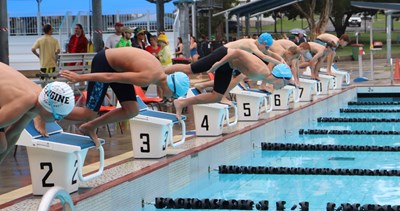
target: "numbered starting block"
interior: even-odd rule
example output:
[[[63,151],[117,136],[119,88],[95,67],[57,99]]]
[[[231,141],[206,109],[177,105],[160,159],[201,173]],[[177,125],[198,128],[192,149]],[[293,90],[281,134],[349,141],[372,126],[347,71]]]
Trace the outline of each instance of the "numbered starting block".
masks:
[[[321,95],[327,95],[329,90],[329,89],[333,90],[337,88],[337,77],[324,74],[321,74],[320,72],[319,77],[320,81],[317,84],[317,89],[315,90],[319,90]],[[304,71],[304,75],[309,76],[311,76],[311,68],[309,67],[307,67],[305,73]]]
[[[134,158],[159,158],[163,157],[167,155],[167,147],[169,142],[172,147],[179,146],[185,142],[186,136],[186,126],[184,120],[186,120],[186,116],[182,116],[181,120],[178,120],[175,114],[165,112],[150,110],[147,105],[143,102],[139,96],[137,96],[137,101],[140,109],[139,114],[130,120],[130,126],[133,148]],[[182,136],[181,140],[175,143],[173,139],[173,126],[178,123],[182,124],[181,125],[182,131]]]
[[[317,96],[321,93],[319,89],[318,90],[319,86],[321,86],[319,81],[311,79],[301,78],[300,79],[299,96],[300,102],[308,102],[313,100],[312,95],[314,94]]]
[[[273,106],[272,101],[272,97],[271,93],[264,91],[256,89],[252,89],[248,87],[245,90],[242,86],[238,85],[229,92],[236,95],[236,99],[238,110],[238,121],[255,121],[259,120],[263,105],[265,108],[265,112],[268,113],[272,111]]]
[[[228,127],[232,127],[236,125],[238,120],[238,116],[237,105],[233,106],[235,114],[234,121],[230,123],[229,110],[230,106],[225,104],[217,103],[210,103],[204,104],[193,105],[195,126],[196,130],[196,136],[217,136],[221,135],[223,130],[224,118]],[[187,97],[193,97],[197,95],[201,94],[201,92],[195,88],[190,88],[187,94]]]
[[[64,131],[56,122],[46,123],[46,130],[50,137],[44,137],[39,134],[34,127],[33,122],[31,122],[22,133],[16,145],[26,146],[27,148],[32,184],[34,195],[44,195],[51,187],[58,186],[63,187],[69,194],[78,190],[79,181],[85,182],[101,175],[104,168],[104,150],[102,146],[99,147],[99,156],[100,163],[98,171],[90,175],[84,176],[82,171],[84,162],[87,152],[90,148],[95,148],[95,145],[89,137],[80,135],[62,132]],[[104,140],[100,139],[101,143],[104,144]]]
[[[350,83],[350,75],[347,71],[343,71],[337,70],[336,65],[332,65],[331,68],[332,73],[335,75],[336,79],[336,89],[341,89],[342,87],[344,81],[346,85],[349,85]],[[322,72],[326,72],[327,70],[327,68],[320,68],[321,73]],[[333,87],[330,87],[330,89],[333,89]]]
[[[287,85],[282,88],[283,89],[276,90],[272,93],[273,99],[273,110],[286,110],[290,109],[290,104],[291,100],[295,103],[299,102],[299,92],[297,88],[296,90],[296,87],[292,85]]]

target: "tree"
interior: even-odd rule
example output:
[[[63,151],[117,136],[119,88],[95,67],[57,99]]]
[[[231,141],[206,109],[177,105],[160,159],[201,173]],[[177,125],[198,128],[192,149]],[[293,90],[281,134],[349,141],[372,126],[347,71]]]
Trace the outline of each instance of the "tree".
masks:
[[[199,31],[200,34],[207,34],[208,28],[207,30],[208,23],[208,9],[211,9],[212,13],[215,13],[229,9],[235,6],[239,3],[239,0],[220,0],[222,6],[218,8],[211,8],[199,10],[202,12],[207,12],[207,13],[203,13],[203,15],[199,15],[198,17]],[[224,15],[218,15],[220,16],[212,17],[211,22],[211,28],[213,31],[212,30],[211,35],[215,33],[218,40],[224,37],[224,30],[225,20]],[[216,0],[213,1],[216,2]]]
[[[303,17],[307,20],[309,26],[310,32],[310,37],[311,41],[313,39],[320,34],[325,32],[333,6],[333,0],[304,0],[303,2],[294,4],[293,6],[301,15]],[[320,20],[316,21],[316,14],[319,10],[319,19]]]
[[[310,38],[312,39],[320,34],[325,32],[329,20],[331,21],[335,29],[336,35],[339,37],[346,32],[347,25],[349,18],[353,15],[362,13],[366,15],[374,15],[378,12],[376,10],[372,10],[354,7],[351,6],[351,0],[305,0],[290,6],[286,7],[274,12],[279,12],[283,13],[291,20],[298,18],[298,17],[306,19],[308,23],[310,32]],[[365,0],[371,2],[382,2],[382,0]],[[398,0],[386,0],[385,3],[392,2],[398,2]],[[319,15],[319,19],[316,20],[317,15]],[[362,0],[352,0],[355,1],[364,1]]]

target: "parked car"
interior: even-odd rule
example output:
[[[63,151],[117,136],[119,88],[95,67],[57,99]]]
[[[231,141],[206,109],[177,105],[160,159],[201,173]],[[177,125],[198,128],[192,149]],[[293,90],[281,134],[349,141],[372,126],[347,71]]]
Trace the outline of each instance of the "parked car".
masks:
[[[356,26],[360,27],[361,25],[361,21],[362,23],[361,17],[357,16],[351,16],[349,20],[348,21],[348,26]]]

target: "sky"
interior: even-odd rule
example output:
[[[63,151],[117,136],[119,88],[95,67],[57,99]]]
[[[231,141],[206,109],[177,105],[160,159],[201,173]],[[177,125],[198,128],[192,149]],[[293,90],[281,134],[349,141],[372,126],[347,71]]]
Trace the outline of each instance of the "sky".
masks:
[[[40,6],[41,14],[44,15],[57,15],[64,14],[69,11],[73,14],[82,11],[87,11],[91,10],[91,0],[41,0]],[[136,13],[143,13],[144,11],[148,11],[151,13],[156,13],[156,5],[149,2],[145,0],[102,0],[102,7],[103,13],[129,12]],[[7,0],[7,8],[9,17],[24,16],[36,16],[38,7],[37,0]],[[165,12],[172,12],[175,8],[172,1],[165,4]]]

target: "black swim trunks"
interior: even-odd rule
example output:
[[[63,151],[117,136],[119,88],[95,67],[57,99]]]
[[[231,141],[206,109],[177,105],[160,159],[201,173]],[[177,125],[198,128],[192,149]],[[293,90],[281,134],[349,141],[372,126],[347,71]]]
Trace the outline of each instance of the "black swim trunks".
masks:
[[[193,73],[199,73],[208,71],[216,62],[220,61],[223,57],[227,55],[228,48],[221,46],[215,50],[210,54],[191,64],[191,69]],[[231,80],[232,76],[233,69],[230,67],[229,63],[225,63],[225,64],[218,68],[215,72],[214,85],[213,89],[214,91],[223,95],[227,89]]]
[[[227,55],[228,48],[221,46],[212,52],[208,55],[191,64],[191,71],[196,74],[196,73],[200,73],[205,72],[211,69],[211,68],[216,62],[220,61],[223,57]]]
[[[0,128],[0,132],[5,132],[5,129],[4,128]]]
[[[89,81],[88,85],[86,106],[90,109],[94,111],[99,111],[101,105],[107,92],[108,87],[110,86],[115,94],[117,98],[120,102],[129,101],[136,101],[136,95],[133,84],[113,83],[105,83],[99,82]],[[118,72],[110,66],[108,62],[105,53],[105,49],[96,54],[92,61],[91,69],[91,73],[112,72]]]

